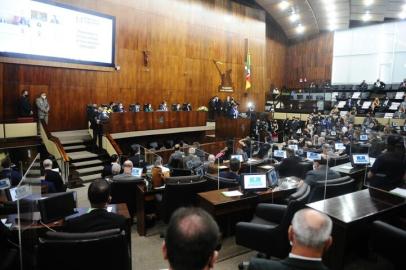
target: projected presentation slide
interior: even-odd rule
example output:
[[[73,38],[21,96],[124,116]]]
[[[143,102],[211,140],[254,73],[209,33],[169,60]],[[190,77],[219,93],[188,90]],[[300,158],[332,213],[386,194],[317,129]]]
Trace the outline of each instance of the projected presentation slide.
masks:
[[[89,64],[108,66],[113,66],[114,60],[114,35],[115,21],[114,17],[93,12],[77,10],[68,6],[57,4],[51,4],[39,1],[25,0],[2,0],[0,12],[0,56],[29,58],[34,59]]]

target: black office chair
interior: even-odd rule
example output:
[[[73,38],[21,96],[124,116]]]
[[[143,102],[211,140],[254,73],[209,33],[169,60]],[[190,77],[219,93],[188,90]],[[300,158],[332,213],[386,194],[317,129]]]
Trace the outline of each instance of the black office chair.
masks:
[[[394,265],[395,269],[406,269],[406,261],[403,257],[406,249],[406,231],[382,221],[374,221],[372,225],[371,232],[371,249],[378,254],[386,259]]]
[[[197,206],[198,202],[197,197],[197,193],[208,191],[208,184],[206,179],[202,179],[198,176],[194,176],[190,177],[184,176],[186,177],[171,177],[167,179],[161,202],[160,213],[161,219],[167,224],[173,212],[180,207],[187,206]]]
[[[193,174],[192,170],[188,169],[174,168],[172,168],[170,172],[170,176],[172,177],[183,176],[189,176]]]
[[[44,237],[39,237],[38,254],[38,269],[45,270],[52,270],[56,269],[65,270],[70,270],[74,269],[81,270],[95,269],[102,270],[109,270],[113,269],[120,270],[131,270],[131,259],[129,249],[129,244],[125,232],[117,229],[103,231],[86,233],[47,232]]]
[[[349,162],[350,160],[348,155],[342,155],[342,156],[331,158],[329,160],[329,166],[332,167],[336,166]]]
[[[140,183],[141,182],[145,180],[141,179],[140,181],[126,180],[115,180],[110,183],[111,193],[111,203],[114,204],[122,203],[126,203],[127,205],[128,210],[131,217],[132,219],[136,214],[136,193],[137,187]]]
[[[338,178],[325,181],[318,181],[316,185],[311,190],[309,197],[309,203],[321,200],[339,196],[344,195],[348,193],[354,192],[356,188],[355,180],[348,176]],[[325,192],[325,197],[324,195]]]
[[[19,249],[17,245],[12,242],[17,241],[17,239],[13,239],[13,234],[1,221],[0,223],[0,270],[10,270],[17,269],[18,267],[18,259]]]
[[[237,244],[257,251],[265,254],[268,258],[271,257],[284,258],[288,256],[291,248],[288,237],[288,230],[295,212],[304,207],[304,203],[293,200],[287,205],[269,204],[258,204],[256,208],[254,218],[249,222],[237,222],[235,235]]]
[[[220,189],[227,188],[237,188],[240,184],[239,182],[234,179],[219,177],[216,175],[211,174],[207,174],[203,177],[208,180],[208,184],[211,190],[212,188],[213,190],[218,188],[219,185]]]
[[[311,188],[310,187],[308,184],[303,182],[301,186],[297,188],[296,192],[292,194],[286,199],[286,203],[288,203],[293,200],[298,201],[303,203],[307,203],[309,195],[310,195]]]

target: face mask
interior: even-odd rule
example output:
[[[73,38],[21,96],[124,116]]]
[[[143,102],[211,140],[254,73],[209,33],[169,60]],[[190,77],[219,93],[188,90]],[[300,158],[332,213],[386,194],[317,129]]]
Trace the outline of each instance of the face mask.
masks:
[[[313,165],[313,170],[317,170],[317,166],[315,165]]]
[[[46,99],[46,96],[40,96],[44,99]]]

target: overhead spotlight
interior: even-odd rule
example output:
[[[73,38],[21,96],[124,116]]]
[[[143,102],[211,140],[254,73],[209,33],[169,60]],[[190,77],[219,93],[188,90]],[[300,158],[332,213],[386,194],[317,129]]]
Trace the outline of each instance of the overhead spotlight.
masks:
[[[398,17],[403,20],[406,19],[406,11],[404,10],[400,13],[399,13]]]
[[[362,16],[362,20],[365,22],[371,20],[371,16],[372,17],[369,11],[365,11],[367,12]]]
[[[296,32],[300,34],[301,34],[305,31],[305,27],[301,24],[299,24],[296,28]]]
[[[369,6],[373,4],[374,2],[374,0],[365,0],[363,1],[365,6]]]
[[[290,5],[291,4],[287,1],[281,1],[279,4],[279,8],[282,10],[286,10]]]
[[[296,22],[300,17],[298,14],[294,13],[293,12],[289,18],[290,21],[292,22]]]

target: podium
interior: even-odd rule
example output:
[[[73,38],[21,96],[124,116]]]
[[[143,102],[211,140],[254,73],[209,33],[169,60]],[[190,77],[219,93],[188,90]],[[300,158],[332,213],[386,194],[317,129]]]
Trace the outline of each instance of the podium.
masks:
[[[216,137],[227,139],[232,138],[242,138],[250,135],[251,125],[251,119],[247,118],[242,118],[232,119],[224,117],[219,117],[216,121],[216,127],[215,131]]]

